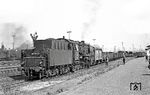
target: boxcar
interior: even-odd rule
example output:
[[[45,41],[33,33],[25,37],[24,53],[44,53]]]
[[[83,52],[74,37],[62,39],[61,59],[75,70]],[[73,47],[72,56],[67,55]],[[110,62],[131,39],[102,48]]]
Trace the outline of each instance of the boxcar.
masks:
[[[103,55],[102,49],[98,48],[95,48],[95,63],[97,64],[102,62],[103,60],[103,56],[102,53]]]

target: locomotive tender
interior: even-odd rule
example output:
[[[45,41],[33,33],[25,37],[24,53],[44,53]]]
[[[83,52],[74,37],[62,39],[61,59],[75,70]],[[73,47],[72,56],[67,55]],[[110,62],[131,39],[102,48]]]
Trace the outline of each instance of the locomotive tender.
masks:
[[[108,56],[110,60],[116,59],[122,57],[122,53],[104,52],[103,52],[101,48],[98,48],[85,43],[84,41],[78,42],[80,41],[75,41],[66,39],[63,37],[64,38],[55,39],[51,38],[43,40],[33,40],[34,48],[32,49],[26,49],[21,51],[22,69],[27,80],[28,79],[34,79],[32,78],[37,77],[40,79],[43,77],[49,77],[57,75],[60,75],[69,72],[73,72],[79,69],[84,68],[89,68],[90,66],[98,64],[105,61],[106,56]]]

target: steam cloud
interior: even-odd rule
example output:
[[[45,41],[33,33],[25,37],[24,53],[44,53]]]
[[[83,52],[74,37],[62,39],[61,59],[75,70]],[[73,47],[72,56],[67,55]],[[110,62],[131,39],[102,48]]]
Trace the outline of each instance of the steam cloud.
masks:
[[[1,27],[0,36],[1,41],[3,42],[7,49],[8,48],[12,48],[13,40],[13,34],[14,36],[14,48],[20,47],[21,45],[27,43],[25,44],[29,43],[30,45],[31,41],[30,43],[28,36],[30,35],[27,33],[27,29],[22,25],[18,25],[14,23],[5,23],[0,26]]]
[[[88,14],[89,17],[87,21],[83,22],[83,30],[81,35],[81,39],[84,40],[86,35],[89,33],[90,33],[91,30],[90,30],[93,25],[94,25],[96,21],[97,11],[99,10],[100,4],[100,0],[86,0],[87,5],[85,9],[87,10],[89,15]]]

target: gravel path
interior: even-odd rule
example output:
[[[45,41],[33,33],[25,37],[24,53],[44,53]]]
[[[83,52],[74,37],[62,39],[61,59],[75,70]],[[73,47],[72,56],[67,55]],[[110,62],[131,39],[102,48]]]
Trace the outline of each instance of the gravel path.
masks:
[[[79,86],[74,87],[71,89],[67,91],[61,93],[58,95],[150,95],[150,73],[148,68],[147,67],[148,63],[147,62],[146,63],[144,58],[139,58],[132,60],[128,62],[124,65],[120,66],[119,67],[108,72],[92,79],[92,80],[86,82]],[[132,90],[130,90],[130,83],[132,82],[137,82],[143,84],[141,85],[141,89],[140,91],[140,86],[139,84],[137,85],[138,89],[134,90],[133,85],[131,86]]]
[[[20,88],[16,88],[20,90],[16,93],[14,94],[19,95],[54,95],[71,90],[72,89],[78,87],[87,82],[108,71],[114,68],[120,66],[118,65],[122,65],[122,59],[120,59],[118,60],[109,62],[109,65],[107,66],[104,64],[97,65],[92,67],[89,68],[91,69],[84,69],[74,72],[76,73],[71,73],[61,76],[56,77],[51,79],[40,80],[35,82],[33,82],[25,86],[21,86]],[[126,60],[130,60],[134,58],[129,58]]]

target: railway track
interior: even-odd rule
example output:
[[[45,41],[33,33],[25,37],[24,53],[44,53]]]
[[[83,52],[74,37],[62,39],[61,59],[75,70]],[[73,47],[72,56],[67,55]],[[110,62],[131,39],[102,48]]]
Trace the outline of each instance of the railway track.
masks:
[[[10,76],[21,75],[21,72],[17,69],[21,66],[17,65],[19,66],[4,66],[6,67],[1,66],[0,69],[0,76],[2,77],[6,76]]]
[[[25,81],[23,76],[19,75],[16,76],[12,76],[10,77],[4,76],[6,77],[0,77],[0,92],[2,92],[7,95],[10,95],[10,93],[16,92],[16,88],[27,84],[30,82]]]
[[[9,93],[12,91],[13,91],[13,89],[20,85],[24,84],[25,83],[26,83],[22,78],[20,70],[19,72],[18,69],[20,66],[18,65],[16,66],[0,66],[0,92],[4,92],[4,94]]]
[[[13,90],[20,86],[27,84],[28,82],[23,81],[25,80],[18,80],[20,81],[16,80],[18,81],[12,81],[7,83],[1,84],[2,91],[6,94],[10,94],[11,93],[16,92],[16,90]]]
[[[16,65],[14,66],[0,66],[0,70],[3,69],[7,69],[20,67],[20,65]]]

